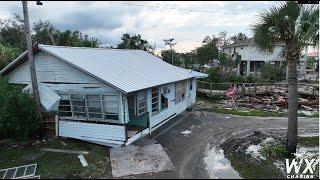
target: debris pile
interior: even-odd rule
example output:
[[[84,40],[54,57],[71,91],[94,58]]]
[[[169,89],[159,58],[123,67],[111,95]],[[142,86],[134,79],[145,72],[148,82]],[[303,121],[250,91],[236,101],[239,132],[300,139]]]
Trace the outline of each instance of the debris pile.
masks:
[[[287,112],[288,104],[288,97],[277,94],[273,94],[275,95],[263,96],[246,96],[238,97],[236,100],[236,104],[239,110],[245,110],[256,109],[268,111],[273,112],[281,112],[285,113]],[[311,115],[318,114],[319,112],[319,99],[307,100],[309,99],[302,98],[298,98],[299,113],[304,113],[302,114],[313,116]],[[231,99],[226,99],[219,101],[217,104],[218,107],[228,109],[233,107]]]

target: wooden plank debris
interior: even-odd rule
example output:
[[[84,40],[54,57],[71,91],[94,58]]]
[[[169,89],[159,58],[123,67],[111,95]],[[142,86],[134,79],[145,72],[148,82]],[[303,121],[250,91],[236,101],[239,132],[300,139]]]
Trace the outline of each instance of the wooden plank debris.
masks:
[[[45,148],[41,148],[41,151],[50,152],[64,153],[77,154],[84,155],[90,153],[87,151],[77,151],[71,150],[57,149]]]
[[[78,157],[83,167],[89,166],[88,165],[88,164],[86,160],[83,155],[78,155]]]

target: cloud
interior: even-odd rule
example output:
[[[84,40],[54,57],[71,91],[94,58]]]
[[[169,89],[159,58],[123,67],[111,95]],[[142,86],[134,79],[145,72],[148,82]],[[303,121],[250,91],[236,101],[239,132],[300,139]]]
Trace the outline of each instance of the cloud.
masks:
[[[42,6],[38,6],[33,1],[28,3],[31,24],[41,19],[42,20],[48,20],[56,27],[61,30],[69,29],[74,30],[78,30],[90,36],[100,39],[103,45],[117,45],[123,33],[140,34],[151,44],[155,44],[158,51],[165,48],[163,39],[170,38],[175,38],[177,43],[176,49],[181,52],[189,51],[200,45],[205,36],[216,34],[221,31],[227,31],[231,35],[241,32],[251,35],[250,26],[257,21],[257,13],[262,9],[272,6],[276,2],[237,2],[219,1],[197,2],[193,1],[183,2],[179,1],[167,2],[152,1],[116,2],[101,1],[93,2],[72,2],[74,1],[60,2],[44,1]],[[0,11],[0,19],[12,17],[12,14],[17,13],[22,15],[22,7],[21,2],[1,2]]]

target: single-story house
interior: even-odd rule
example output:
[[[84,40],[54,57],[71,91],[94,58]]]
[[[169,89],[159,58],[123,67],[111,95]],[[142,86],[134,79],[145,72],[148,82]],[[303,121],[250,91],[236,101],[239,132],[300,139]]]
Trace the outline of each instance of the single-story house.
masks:
[[[206,74],[174,66],[147,52],[140,50],[132,50],[97,48],[59,46],[43,45],[39,44],[34,47],[34,56],[41,100],[42,105],[51,106],[44,109],[56,112],[57,122],[56,131],[59,136],[73,138],[114,147],[129,144],[135,140],[153,131],[194,104],[196,100],[196,78],[205,78]],[[1,71],[0,74],[9,78],[10,83],[26,85],[29,89],[31,84],[27,50]],[[54,98],[55,93],[59,98]],[[56,102],[50,102],[53,98]]]

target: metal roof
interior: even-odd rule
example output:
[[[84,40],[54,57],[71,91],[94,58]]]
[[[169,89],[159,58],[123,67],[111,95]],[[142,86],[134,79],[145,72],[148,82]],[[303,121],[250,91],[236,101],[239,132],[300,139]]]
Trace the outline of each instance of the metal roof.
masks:
[[[186,79],[195,77],[200,78],[207,77],[207,74],[205,74],[174,66],[151,54],[142,50],[111,49],[101,48],[73,47],[44,45],[39,44],[38,47],[39,49],[55,56],[63,61],[88,74],[103,82],[112,86],[120,90],[125,93],[127,93],[143,89]]]

